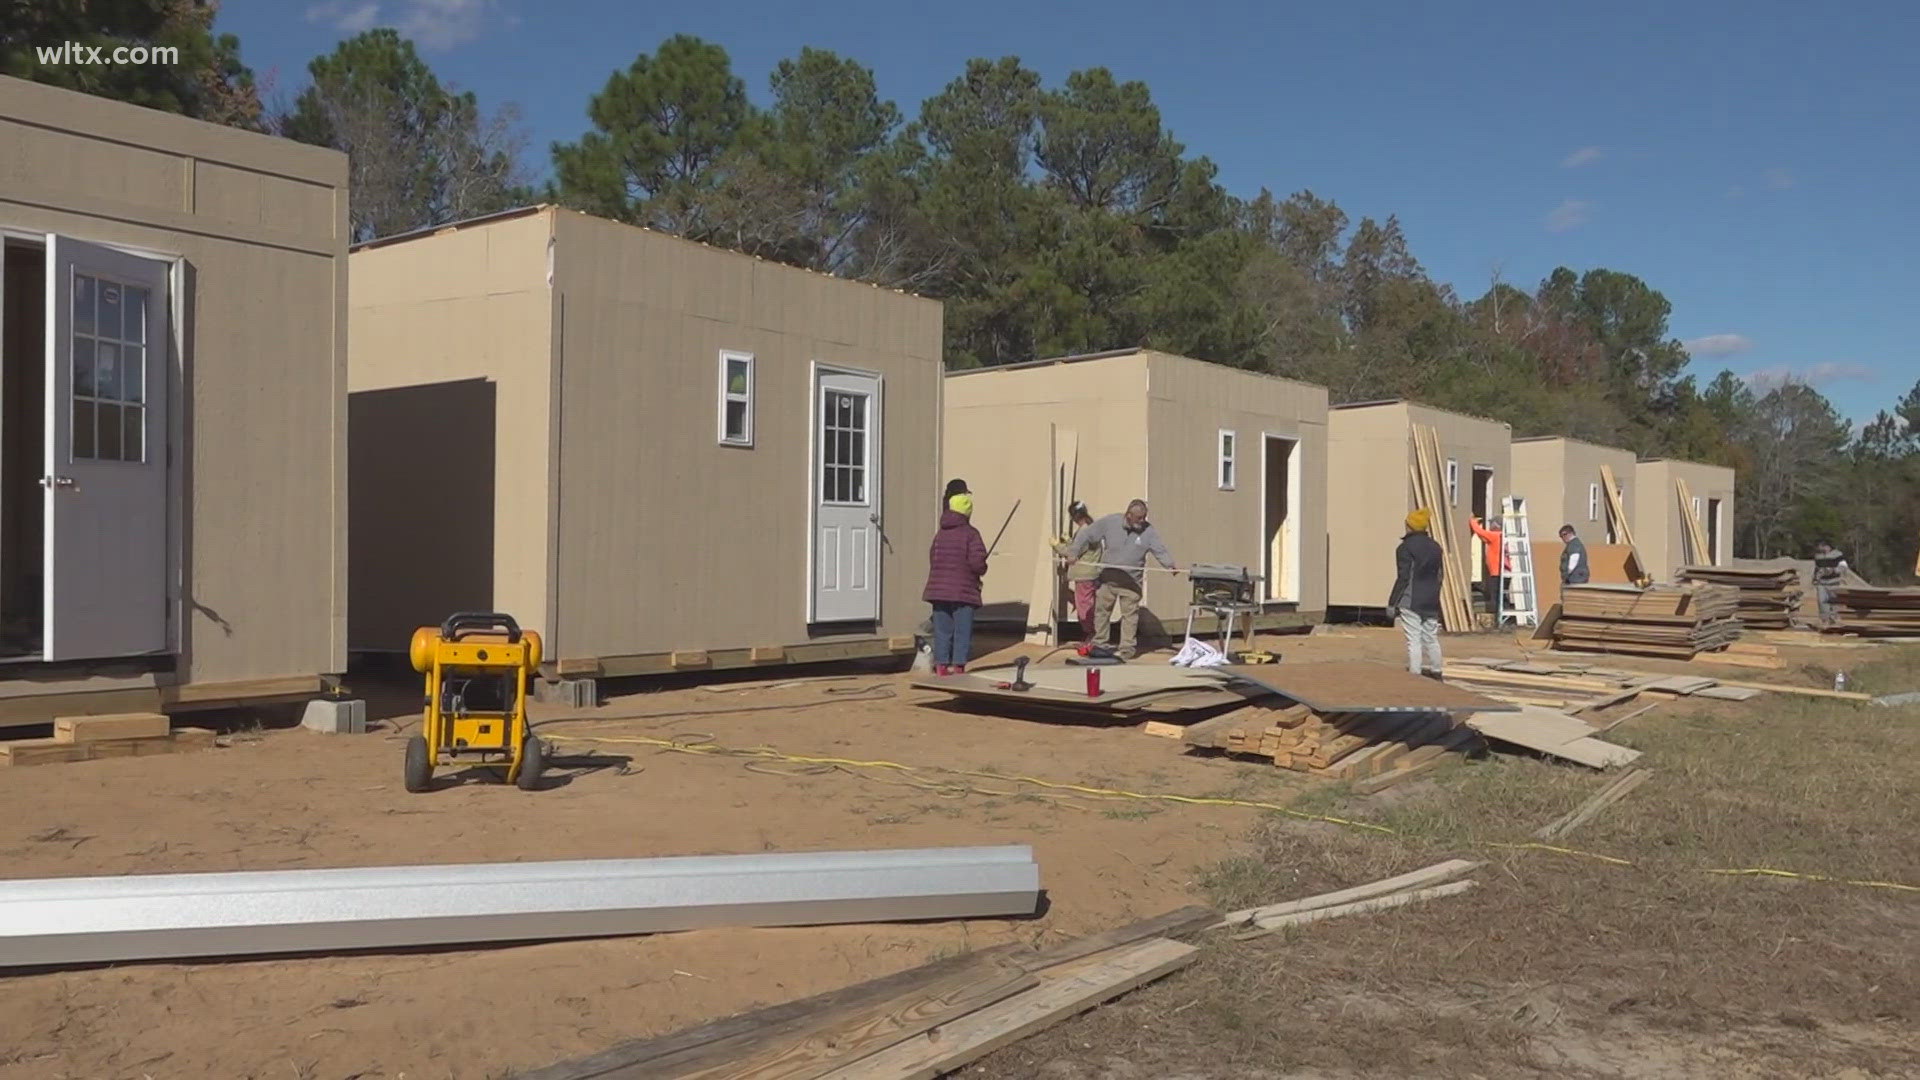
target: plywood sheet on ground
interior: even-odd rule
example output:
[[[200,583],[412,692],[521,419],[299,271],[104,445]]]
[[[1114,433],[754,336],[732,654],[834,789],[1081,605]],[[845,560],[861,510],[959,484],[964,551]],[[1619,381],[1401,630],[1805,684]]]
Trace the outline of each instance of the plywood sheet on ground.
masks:
[[[1224,693],[1228,680],[1217,673],[1224,669],[1193,669],[1146,663],[1093,667],[1029,667],[1025,674],[1028,690],[1001,689],[1001,684],[1013,681],[1016,670],[1009,668],[945,677],[930,676],[914,680],[913,687],[941,691],[962,697],[1101,710],[1140,707],[1158,697],[1202,691],[1219,692],[1218,698],[1210,696],[1205,705],[1231,703],[1237,697]],[[1098,698],[1086,694],[1087,671],[1098,670],[1102,692]]]
[[[1410,673],[1390,665],[1360,661],[1333,661],[1329,662],[1222,666],[1208,670],[1258,685],[1322,713],[1499,711],[1514,708],[1506,703]]]

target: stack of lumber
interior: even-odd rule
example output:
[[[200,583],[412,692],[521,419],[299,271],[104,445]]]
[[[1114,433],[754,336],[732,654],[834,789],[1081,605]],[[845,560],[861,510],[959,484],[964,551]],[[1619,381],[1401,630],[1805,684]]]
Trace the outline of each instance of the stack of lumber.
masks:
[[[1006,945],[939,960],[844,989],[762,1009],[656,1038],[623,1043],[597,1054],[519,1075],[520,1080],[606,1080],[614,1076],[673,1080],[740,1080],[749,1076],[797,1080],[926,1080],[958,1070],[991,1052],[1054,1025],[1193,962],[1200,950],[1174,939],[1204,930],[1222,921],[1220,913],[1196,905],[1114,930],[1037,949]]]
[[[1414,461],[1408,465],[1416,505],[1431,514],[1429,533],[1443,551],[1442,602],[1442,624],[1447,632],[1469,632],[1475,628],[1470,592],[1471,574],[1465,561],[1471,550],[1459,537],[1460,526],[1455,515],[1450,513],[1437,433],[1431,426],[1413,425]]]
[[[1763,692],[1770,692],[1857,702],[1873,701],[1871,694],[1773,682],[1752,682],[1687,674],[1673,675],[1653,672],[1627,671],[1580,663],[1563,661],[1547,663],[1525,660],[1507,661],[1489,658],[1473,658],[1458,662],[1462,665],[1500,671],[1524,672],[1532,674],[1630,680],[1640,692],[1669,696],[1685,696],[1740,701],[1749,700]],[[1501,696],[1491,689],[1481,691],[1491,696]]]
[[[1695,585],[1680,586],[1656,585],[1645,589],[1618,585],[1581,585],[1568,587],[1563,593],[1559,616],[1550,632],[1556,649],[1630,654],[1689,659],[1701,652],[1722,649],[1739,639],[1738,590],[1722,585]]]
[[[168,717],[155,713],[123,714],[56,718],[53,737],[0,741],[0,766],[15,767],[194,751],[215,746],[215,732],[201,728],[171,729]]]
[[[1738,590],[1738,614],[1744,628],[1785,629],[1792,625],[1792,618],[1803,597],[1798,573],[1790,568],[1772,570],[1690,565],[1680,568],[1677,577],[1680,582],[1695,582],[1733,587]]]
[[[1231,754],[1269,759],[1277,766],[1327,779],[1404,778],[1405,771],[1423,765],[1450,751],[1469,753],[1479,749],[1479,739],[1449,712],[1323,713],[1278,698],[1273,703],[1256,703],[1187,728],[1183,737],[1187,745],[1224,750]]]
[[[1644,680],[1626,673],[1605,671],[1568,671],[1556,665],[1519,661],[1470,659],[1462,661],[1448,661],[1442,672],[1447,681],[1510,704],[1538,706],[1580,712],[1605,708],[1638,697]]]
[[[1920,588],[1892,589],[1857,587],[1834,590],[1835,604],[1845,609],[1836,632],[1868,637],[1920,637]]]

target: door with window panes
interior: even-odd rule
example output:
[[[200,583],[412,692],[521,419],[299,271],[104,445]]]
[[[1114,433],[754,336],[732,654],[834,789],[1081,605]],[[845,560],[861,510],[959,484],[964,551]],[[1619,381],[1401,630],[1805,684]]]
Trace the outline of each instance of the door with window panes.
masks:
[[[48,242],[47,441],[43,479],[45,506],[45,660],[60,660],[158,653],[168,650],[168,415],[166,405],[170,305],[168,264],[56,235]]]
[[[809,619],[814,622],[878,621],[880,612],[879,557],[881,518],[879,463],[881,459],[881,384],[878,376],[822,371],[816,377],[813,438],[814,562]]]

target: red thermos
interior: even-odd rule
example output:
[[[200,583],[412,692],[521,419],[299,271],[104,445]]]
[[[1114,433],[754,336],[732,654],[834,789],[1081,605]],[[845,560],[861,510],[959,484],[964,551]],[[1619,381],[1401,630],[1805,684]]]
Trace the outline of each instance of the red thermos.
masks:
[[[1100,668],[1091,666],[1087,668],[1086,679],[1086,691],[1088,697],[1093,698],[1101,695],[1100,680]]]

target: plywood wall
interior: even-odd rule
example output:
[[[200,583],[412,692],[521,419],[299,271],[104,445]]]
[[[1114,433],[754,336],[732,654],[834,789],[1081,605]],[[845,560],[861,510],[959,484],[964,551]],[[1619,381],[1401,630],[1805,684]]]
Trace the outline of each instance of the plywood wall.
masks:
[[[186,354],[173,357],[185,390],[177,468],[176,532],[185,576],[179,664],[183,681],[214,682],[343,671],[346,651],[346,419],[347,161],[330,151],[0,76],[0,227],[131,247],[184,260]]]
[[[1735,517],[1735,472],[1730,468],[1666,459],[1641,462],[1636,466],[1635,537],[1648,571],[1656,580],[1671,581],[1685,558],[1684,526],[1675,480],[1684,479],[1694,497],[1700,500],[1703,519],[1711,500],[1720,500],[1722,521],[1717,540],[1716,562],[1723,565],[1732,557],[1732,539]]]
[[[560,399],[555,655],[610,657],[682,650],[804,644],[811,638],[912,633],[927,614],[920,599],[937,498],[941,383],[941,305],[933,301],[805,271],[566,211],[556,212],[555,263]],[[882,617],[878,628],[807,626],[811,373],[815,363],[878,373],[884,378]],[[718,355],[725,348],[756,356],[754,447],[718,444]]]

